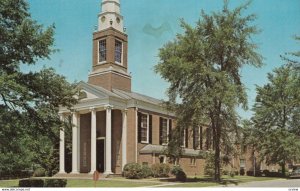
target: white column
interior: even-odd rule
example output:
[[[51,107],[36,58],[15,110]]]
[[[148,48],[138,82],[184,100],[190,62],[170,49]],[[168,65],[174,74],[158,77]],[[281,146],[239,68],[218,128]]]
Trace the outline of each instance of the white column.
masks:
[[[103,173],[107,175],[112,174],[111,167],[111,142],[112,138],[111,133],[111,114],[112,108],[111,106],[107,106],[106,109],[106,140],[105,138],[106,142],[105,148],[106,146],[105,153],[105,170],[106,171]]]
[[[127,109],[126,109],[122,111],[122,170],[124,167],[127,163]]]
[[[72,114],[72,125],[73,123],[72,132],[72,172],[70,173],[79,173],[78,170],[78,118],[78,113],[77,115],[74,111]]]
[[[93,174],[96,169],[96,112],[95,108],[92,108],[91,111],[91,169],[90,174]]]
[[[60,166],[59,170],[59,173],[62,174],[66,173],[65,170],[65,136],[64,127],[61,127],[60,132],[60,146],[59,165],[60,163],[59,168]],[[59,114],[60,119],[63,123],[64,119],[64,118],[62,114]]]

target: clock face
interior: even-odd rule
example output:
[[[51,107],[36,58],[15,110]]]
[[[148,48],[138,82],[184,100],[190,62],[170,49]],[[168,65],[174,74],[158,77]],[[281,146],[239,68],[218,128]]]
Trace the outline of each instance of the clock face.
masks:
[[[106,18],[107,17],[103,16],[101,18],[101,22],[105,22]]]

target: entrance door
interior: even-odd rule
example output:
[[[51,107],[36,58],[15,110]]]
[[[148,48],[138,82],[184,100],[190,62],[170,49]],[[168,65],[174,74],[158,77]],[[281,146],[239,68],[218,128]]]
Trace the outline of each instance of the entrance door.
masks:
[[[105,140],[103,139],[99,139],[101,140],[97,140],[97,159],[96,168],[98,172],[102,172],[103,174],[104,170],[104,157],[105,151],[104,153]]]

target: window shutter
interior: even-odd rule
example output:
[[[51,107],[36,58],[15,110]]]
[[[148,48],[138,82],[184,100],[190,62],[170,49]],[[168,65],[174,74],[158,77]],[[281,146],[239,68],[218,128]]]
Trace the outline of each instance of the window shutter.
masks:
[[[162,145],[162,119],[160,116],[159,121],[159,145]]]
[[[185,137],[185,147],[188,148],[188,129],[184,129],[186,130]]]
[[[168,126],[169,130],[169,143],[171,141],[172,137],[172,119],[169,119],[169,128]]]
[[[138,125],[137,123],[138,129],[138,143],[141,143],[141,113],[138,113]]]
[[[193,149],[197,149],[197,147],[196,142],[197,144],[196,135],[196,130],[194,126],[193,131]]]
[[[152,144],[152,115],[149,115],[149,143]]]
[[[200,148],[202,151],[203,147],[203,128],[204,127],[200,126]]]

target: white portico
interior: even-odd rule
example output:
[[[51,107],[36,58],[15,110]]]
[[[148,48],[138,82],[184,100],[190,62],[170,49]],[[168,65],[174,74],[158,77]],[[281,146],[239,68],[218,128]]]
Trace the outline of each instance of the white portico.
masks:
[[[117,166],[121,168],[127,163],[126,151],[127,137],[127,112],[125,100],[118,95],[103,88],[95,86],[82,82],[80,84],[82,98],[78,104],[72,108],[72,112],[67,110],[66,108],[61,108],[60,111],[61,120],[64,120],[66,117],[71,115],[73,124],[72,131],[72,174],[82,173],[82,172],[86,173],[88,168],[90,174],[95,172],[93,171],[99,170],[106,174],[111,174],[115,171]],[[61,129],[60,136],[60,169],[59,173],[65,173],[65,138],[64,131]],[[119,139],[114,142],[121,142],[121,147],[112,150],[112,139]],[[102,153],[104,158],[103,164],[99,164],[99,158],[97,162],[97,152]],[[103,148],[97,148],[97,140],[105,140]],[[90,139],[83,135],[87,131],[90,131]],[[112,122],[116,131],[113,138],[112,126]],[[119,119],[113,119],[112,112],[115,112],[114,118],[121,118]],[[121,123],[114,123],[113,120],[119,120]],[[113,171],[112,169],[112,163],[115,162]],[[97,165],[102,165],[102,168],[97,168]],[[86,122],[87,118],[89,118],[90,122]],[[90,148],[90,152],[86,151]],[[90,157],[86,155],[90,153]],[[87,162],[88,158],[91,162]],[[81,165],[85,165],[84,169]]]

